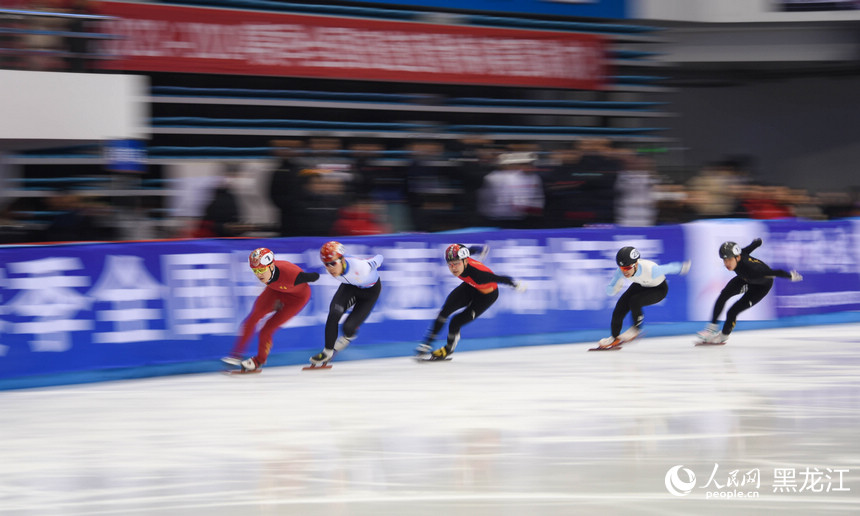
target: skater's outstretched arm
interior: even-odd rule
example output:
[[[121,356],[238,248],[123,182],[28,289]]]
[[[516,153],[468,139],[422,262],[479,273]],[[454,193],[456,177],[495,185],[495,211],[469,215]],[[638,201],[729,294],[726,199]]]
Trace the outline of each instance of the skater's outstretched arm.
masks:
[[[746,247],[742,249],[742,254],[749,254],[756,249],[761,246],[763,242],[761,238],[756,238]]]
[[[384,257],[380,254],[376,254],[372,259],[368,260],[367,259],[367,263],[371,266],[372,269],[378,269],[382,264],[384,260]]]
[[[799,281],[803,279],[801,274],[796,271],[787,271],[780,269],[771,269],[769,274],[766,274],[766,277],[778,277],[788,279],[792,281]]]
[[[653,276],[663,275],[668,274],[679,274],[683,275],[687,273],[690,267],[690,261],[686,261],[684,262],[674,262],[667,264],[663,265],[659,265],[653,269]]]
[[[468,275],[475,280],[478,284],[492,283],[494,282],[516,287],[516,283],[512,277],[499,275],[489,271],[486,271],[474,268],[470,268]]]
[[[318,272],[299,272],[293,285],[301,285],[299,284],[314,282],[318,280],[320,276]]]
[[[473,245],[468,247],[470,254],[470,256],[481,262],[484,261],[489,251],[489,245],[483,244],[478,245]]]
[[[617,294],[623,287],[624,281],[623,283],[622,274],[620,269],[616,268],[611,280],[607,286],[606,290],[607,296],[613,296]]]

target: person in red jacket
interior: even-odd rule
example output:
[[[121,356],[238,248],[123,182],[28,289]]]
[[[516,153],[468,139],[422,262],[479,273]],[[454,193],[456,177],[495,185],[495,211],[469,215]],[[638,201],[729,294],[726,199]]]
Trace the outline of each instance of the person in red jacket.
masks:
[[[487,246],[475,246],[470,248],[463,244],[452,244],[445,250],[445,257],[450,272],[462,281],[447,297],[425,340],[416,350],[419,360],[445,360],[453,353],[459,340],[461,327],[474,320],[487,310],[499,298],[498,283],[509,285],[521,292],[527,289],[523,282],[517,282],[510,277],[497,275],[488,267],[470,256],[473,252],[479,253],[482,259],[488,250]],[[450,320],[446,346],[432,351],[432,343],[451,314],[459,309],[465,309],[454,316]]]
[[[223,362],[233,366],[240,366],[242,372],[257,371],[264,365],[271,350],[273,335],[276,330],[301,311],[310,299],[311,291],[309,283],[319,279],[319,272],[305,272],[296,265],[286,261],[276,260],[273,252],[266,248],[258,248],[251,252],[249,259],[250,266],[255,275],[266,287],[256,300],[250,313],[242,324],[241,332],[229,356],[222,358]],[[242,361],[241,357],[259,322],[270,313],[272,314],[260,330],[257,355]]]

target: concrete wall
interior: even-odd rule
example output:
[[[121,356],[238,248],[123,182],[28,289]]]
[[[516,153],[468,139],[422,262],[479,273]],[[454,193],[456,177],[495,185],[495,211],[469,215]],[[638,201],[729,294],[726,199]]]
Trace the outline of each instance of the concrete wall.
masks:
[[[837,190],[860,185],[860,103],[857,98],[860,93],[860,77],[800,78],[758,82],[726,87],[700,87],[682,88],[672,96],[672,110],[682,115],[666,121],[672,135],[686,148],[683,162],[694,166],[732,154],[742,154],[754,157],[760,178],[775,183],[808,188],[814,191]]]

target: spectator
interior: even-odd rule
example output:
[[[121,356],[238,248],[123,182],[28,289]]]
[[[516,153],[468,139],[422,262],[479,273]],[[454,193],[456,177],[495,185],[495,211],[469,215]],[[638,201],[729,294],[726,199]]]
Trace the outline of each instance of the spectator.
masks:
[[[385,218],[384,213],[384,205],[367,200],[360,200],[340,210],[339,218],[335,222],[331,231],[332,235],[349,236],[376,235],[390,232],[388,225],[384,222]]]
[[[225,174],[212,193],[212,198],[205,208],[202,218],[191,236],[198,238],[232,237],[239,236],[251,229],[249,225],[241,223],[241,219],[238,200],[236,194],[233,190],[233,186],[237,180],[240,170],[237,165],[228,165]]]
[[[301,173],[304,179],[302,192],[298,203],[298,215],[294,233],[303,236],[329,236],[333,234],[333,228],[339,216],[339,210],[347,204],[344,181],[336,175],[337,173],[326,170],[305,169]]]
[[[793,217],[793,212],[785,202],[789,191],[786,187],[774,186],[754,185],[750,184],[745,186],[739,201],[740,210],[740,214],[745,217],[763,220],[788,218]]]
[[[533,228],[542,226],[544,204],[545,200],[542,179],[534,172],[535,154],[527,152],[502,153],[498,162],[499,167],[484,178],[484,183],[479,193],[479,210],[487,220],[501,227],[518,228]]]
[[[694,177],[689,181],[688,188],[692,207],[695,211],[697,218],[721,218],[734,216],[736,199],[732,192],[734,191],[733,187],[739,183],[731,168],[722,163],[708,164]]]
[[[478,220],[480,215],[478,209],[478,193],[486,176],[495,168],[497,153],[491,140],[476,138],[463,138],[459,143],[458,156],[456,160],[458,167],[458,174],[462,183],[464,193],[462,206],[466,220]]]
[[[669,183],[655,185],[654,194],[656,202],[657,218],[657,224],[679,224],[689,222],[696,219],[696,212],[693,208],[690,201],[689,195],[684,185]]]
[[[465,205],[464,199],[465,193],[462,182],[459,177],[456,164],[447,159],[444,148],[439,142],[416,142],[411,146],[412,158],[407,174],[406,190],[411,212],[411,216],[415,229],[419,231],[439,231],[455,229],[470,225],[461,207]]]
[[[615,185],[616,191],[616,224],[623,226],[652,226],[656,224],[657,218],[657,204],[654,192],[654,185],[656,181],[653,161],[631,153],[624,160],[624,168],[619,174]]]
[[[303,142],[296,140],[276,140],[272,142],[274,155],[279,158],[278,166],[272,173],[269,188],[269,198],[279,211],[279,235],[284,237],[298,234],[297,225],[301,214],[299,213],[304,180],[299,173],[299,165],[296,160],[303,153]]]
[[[45,229],[41,240],[55,242],[78,241],[109,241],[114,239],[114,233],[104,222],[109,208],[89,201],[79,194],[71,191],[61,191],[48,199],[48,207],[56,212],[56,216]]]

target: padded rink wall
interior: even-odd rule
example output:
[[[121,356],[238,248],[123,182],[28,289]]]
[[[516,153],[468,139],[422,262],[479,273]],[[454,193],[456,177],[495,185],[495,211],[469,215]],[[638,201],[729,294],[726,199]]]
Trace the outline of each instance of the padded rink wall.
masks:
[[[608,334],[609,320],[616,298],[605,295],[618,247],[636,245],[643,257],[662,264],[689,259],[693,264],[689,276],[670,276],[668,299],[645,310],[648,337],[696,332],[708,317],[719,291],[731,277],[716,254],[720,243],[730,239],[744,246],[758,236],[765,244],[753,254],[775,268],[798,269],[805,277],[799,284],[777,278],[773,291],[763,302],[743,314],[737,330],[778,326],[827,324],[860,320],[860,220],[816,222],[731,220],[642,228],[617,227],[534,231],[489,231],[448,234],[407,234],[341,239],[351,256],[384,255],[382,294],[373,313],[360,330],[359,337],[337,360],[411,355],[449,292],[460,282],[448,272],[442,250],[450,243],[486,243],[492,247],[486,263],[496,272],[528,282],[528,291],[520,294],[503,285],[498,303],[464,330],[459,350],[594,341]],[[220,370],[218,359],[231,349],[240,324],[262,287],[248,268],[247,255],[255,247],[270,247],[278,257],[322,274],[305,309],[277,333],[268,366],[303,363],[323,346],[323,330],[329,303],[338,283],[324,272],[317,251],[327,238],[229,239],[0,247],[0,390]],[[256,348],[256,337],[248,347],[251,354]]]

